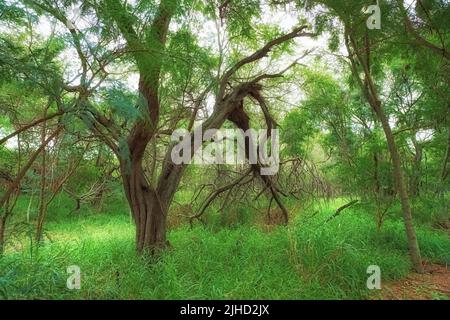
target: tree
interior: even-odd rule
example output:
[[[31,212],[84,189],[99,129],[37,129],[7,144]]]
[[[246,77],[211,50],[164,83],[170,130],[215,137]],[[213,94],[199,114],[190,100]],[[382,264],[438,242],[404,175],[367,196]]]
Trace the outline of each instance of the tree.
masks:
[[[227,57],[222,50],[218,56],[198,46],[188,27],[182,27],[177,32],[170,29],[172,20],[177,19],[186,25],[190,1],[163,0],[158,4],[150,2],[133,6],[117,0],[109,0],[97,3],[69,1],[56,4],[49,1],[24,1],[39,16],[49,15],[65,28],[70,37],[68,42],[74,48],[79,60],[80,70],[77,85],[66,83],[62,76],[56,76],[56,88],[48,93],[57,103],[59,110],[65,114],[75,111],[69,117],[79,117],[96,137],[109,147],[119,162],[123,188],[136,225],[136,248],[138,253],[153,253],[166,246],[166,222],[170,206],[186,167],[172,162],[171,155],[176,143],[169,142],[162,162],[157,162],[157,157],[152,157],[150,178],[146,166],[149,149],[156,150],[166,143],[171,133],[177,128],[183,126],[192,132],[198,130],[218,129],[228,120],[243,130],[250,129],[250,119],[244,107],[245,99],[250,98],[257,102],[265,116],[269,128],[274,127],[262,92],[262,83],[281,76],[288,68],[279,73],[258,72],[239,81],[237,75],[251,65],[255,65],[273,50],[285,50],[287,43],[296,38],[314,36],[307,31],[307,25],[295,28],[292,32],[284,34],[270,30],[271,39],[264,42],[268,34],[254,42],[254,46],[262,46],[246,56],[236,52]],[[137,102],[133,103],[123,90],[101,87],[111,76],[108,66],[115,63],[135,67],[139,77]],[[247,17],[236,21],[230,8],[218,7],[211,3],[200,3],[200,10],[218,23],[219,15],[230,33],[244,31],[243,24],[251,25],[251,18],[258,12],[246,11]],[[88,38],[89,30],[80,31],[75,22],[66,16],[65,9],[74,4],[88,17],[93,30],[101,30],[100,37],[98,33],[90,33],[97,38],[98,46]],[[195,127],[199,109],[203,107],[207,96],[212,94],[216,97],[212,111],[201,124]],[[261,181],[285,213],[287,220],[287,212],[282,203],[273,179],[261,176]],[[98,104],[99,94],[106,92],[108,99]],[[188,97],[193,101],[192,108],[185,108]],[[117,37],[124,40],[126,46],[118,46]],[[253,165],[253,171],[258,173],[261,164]],[[191,155],[195,153],[197,146],[192,145]],[[47,120],[35,120],[36,125]],[[212,77],[212,70],[220,70]],[[189,66],[194,63],[194,70]]]
[[[343,39],[347,50],[353,76],[367,102],[381,124],[386,140],[392,163],[393,178],[399,198],[401,202],[411,261],[414,268],[419,273],[424,272],[419,248],[413,224],[409,197],[404,178],[400,155],[394,135],[380,95],[380,85],[377,85],[377,80],[382,78],[381,74],[386,56],[386,52],[398,51],[391,46],[398,45],[397,39],[404,37],[402,33],[398,34],[399,17],[405,17],[404,8],[397,3],[389,2],[381,6],[381,12],[385,13],[383,17],[396,12],[398,16],[383,20],[383,28],[379,30],[368,30],[366,22],[368,17],[363,14],[362,9],[366,7],[365,1],[354,1],[347,3],[330,0],[308,1],[308,7],[323,5],[329,9],[331,18],[322,19],[322,30],[339,27],[335,22],[336,17],[342,23],[343,31]],[[426,47],[432,47],[428,42],[420,41]],[[335,49],[340,46],[333,45]],[[339,36],[336,41],[339,42]]]

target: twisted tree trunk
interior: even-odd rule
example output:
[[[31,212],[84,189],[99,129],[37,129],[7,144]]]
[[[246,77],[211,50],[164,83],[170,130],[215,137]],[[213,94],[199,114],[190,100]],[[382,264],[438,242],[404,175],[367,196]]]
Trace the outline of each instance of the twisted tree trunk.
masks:
[[[175,166],[170,158],[171,154],[171,148],[169,147],[157,187],[146,178],[143,168],[144,153],[148,143],[151,139],[152,133],[146,130],[146,128],[137,126],[134,133],[130,138],[128,143],[130,150],[130,155],[128,159],[122,159],[120,168],[125,194],[129,204],[136,227],[136,249],[139,254],[147,253],[152,255],[167,245],[166,234],[166,224],[168,211],[182,174],[182,166]]]
[[[159,200],[159,195],[148,183],[143,175],[142,168],[138,166],[131,168],[129,174],[124,176],[124,184],[127,197],[133,216],[136,226],[136,249],[139,254],[146,252],[154,254],[156,250],[165,247],[166,243],[166,223],[167,211],[164,210]]]

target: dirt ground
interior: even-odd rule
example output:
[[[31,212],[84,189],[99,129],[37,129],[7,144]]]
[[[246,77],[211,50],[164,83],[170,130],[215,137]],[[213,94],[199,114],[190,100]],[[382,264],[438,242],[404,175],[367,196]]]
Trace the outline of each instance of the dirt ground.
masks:
[[[425,273],[420,275],[421,274],[412,273],[406,278],[399,281],[385,283],[382,287],[381,292],[377,293],[376,299],[393,300],[435,300],[439,299],[450,300],[450,266],[433,264],[425,262]],[[436,226],[436,228],[446,230],[450,234],[450,219]]]
[[[391,300],[446,300],[450,299],[450,267],[433,264],[429,264],[425,266],[426,272],[425,274],[418,274],[412,273],[406,278],[399,281],[391,282],[383,284],[381,291],[377,294],[376,299]]]

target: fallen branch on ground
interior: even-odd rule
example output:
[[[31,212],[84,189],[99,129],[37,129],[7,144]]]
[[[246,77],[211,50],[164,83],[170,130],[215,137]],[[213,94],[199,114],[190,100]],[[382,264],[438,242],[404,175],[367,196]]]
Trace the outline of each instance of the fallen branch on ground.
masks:
[[[326,223],[327,223],[332,220],[338,216],[346,209],[354,205],[360,201],[358,200],[354,200],[338,208],[334,214],[334,215],[327,219]]]

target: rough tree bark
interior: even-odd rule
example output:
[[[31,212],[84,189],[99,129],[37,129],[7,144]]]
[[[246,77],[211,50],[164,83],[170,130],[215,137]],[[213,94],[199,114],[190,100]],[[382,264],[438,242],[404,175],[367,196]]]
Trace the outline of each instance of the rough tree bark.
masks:
[[[121,167],[122,176],[126,197],[129,203],[136,226],[136,249],[139,254],[145,251],[152,254],[157,250],[166,246],[166,223],[167,209],[170,203],[167,203],[163,206],[157,190],[149,184],[144,174],[142,163],[138,161],[128,167],[123,163]]]

